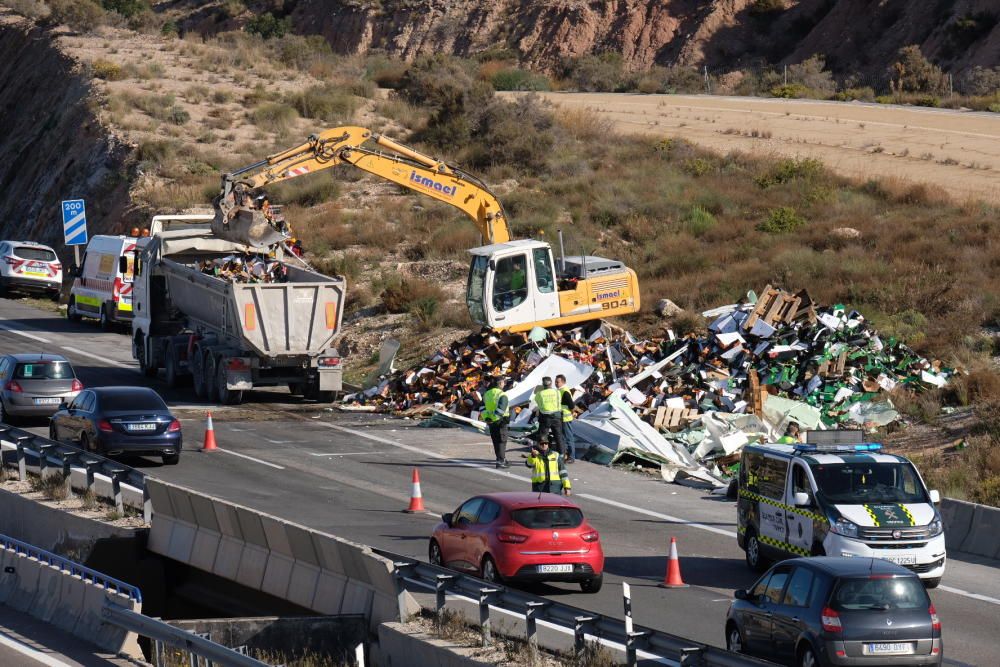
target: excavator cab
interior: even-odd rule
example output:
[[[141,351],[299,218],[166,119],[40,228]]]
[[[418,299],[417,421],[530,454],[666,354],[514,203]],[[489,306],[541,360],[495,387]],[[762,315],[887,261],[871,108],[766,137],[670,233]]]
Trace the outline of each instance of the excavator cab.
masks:
[[[537,326],[548,327],[570,325],[599,317],[629,314],[639,309],[639,291],[636,273],[620,262],[596,256],[565,257],[554,263],[550,244],[534,240],[518,240],[475,248],[469,251],[472,256],[467,286],[466,301],[473,321],[482,326],[523,332]]]

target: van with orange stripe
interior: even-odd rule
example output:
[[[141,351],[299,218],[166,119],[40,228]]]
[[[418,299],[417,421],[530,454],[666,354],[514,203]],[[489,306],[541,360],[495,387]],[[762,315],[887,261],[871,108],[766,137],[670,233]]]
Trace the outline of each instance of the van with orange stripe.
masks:
[[[213,215],[188,215],[154,216],[148,238],[139,239],[135,268],[132,332],[133,355],[145,375],[154,376],[162,369],[168,384],[174,388],[189,378],[197,398],[227,404],[241,403],[245,391],[264,386],[287,386],[293,394],[328,403],[342,387],[341,357],[332,344],[341,329],[346,284],[343,278],[322,275],[279,245],[268,262],[281,262],[283,282],[234,282],[206,269],[231,257],[261,252],[214,236],[210,227]]]
[[[84,317],[99,320],[102,328],[107,330],[117,323],[128,322],[132,317],[132,289],[134,261],[138,238],[133,236],[123,236],[98,235],[91,238],[86,249],[80,266],[73,268],[73,281],[68,302],[67,315],[70,320],[78,321]]]

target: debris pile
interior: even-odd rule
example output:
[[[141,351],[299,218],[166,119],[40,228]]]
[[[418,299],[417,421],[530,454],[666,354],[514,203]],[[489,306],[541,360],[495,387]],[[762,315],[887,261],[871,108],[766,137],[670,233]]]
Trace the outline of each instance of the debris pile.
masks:
[[[791,421],[808,430],[850,425],[869,427],[888,424],[899,417],[883,394],[902,384],[913,389],[944,386],[953,371],[920,357],[899,341],[882,338],[859,313],[839,305],[820,307],[803,291],[794,294],[767,286],[759,298],[750,292],[747,301],[702,313],[711,320],[706,334],[679,337],[669,330],[663,338],[637,340],[629,332],[602,322],[559,332],[536,328],[526,335],[485,331],[469,336],[436,353],[421,366],[398,372],[348,400],[384,411],[415,415],[431,408],[475,420],[491,378],[505,378],[514,384],[507,390],[513,408],[512,427],[529,425],[533,411],[532,393],[543,377],[564,374],[580,411],[574,426],[578,438],[613,451],[629,447],[652,453],[682,468],[732,455],[749,441],[778,438]]]
[[[198,268],[202,273],[214,276],[230,282],[247,283],[278,283],[287,282],[287,268],[279,261],[264,254],[242,253],[235,253],[221,258],[204,260],[200,263]]]

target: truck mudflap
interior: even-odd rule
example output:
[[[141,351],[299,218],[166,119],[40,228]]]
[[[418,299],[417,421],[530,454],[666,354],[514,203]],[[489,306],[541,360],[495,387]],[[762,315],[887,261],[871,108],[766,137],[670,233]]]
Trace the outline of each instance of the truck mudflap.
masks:
[[[320,391],[341,391],[343,387],[342,380],[342,368],[335,368],[327,370],[320,369],[318,373],[318,383]]]
[[[254,386],[253,379],[252,360],[248,358],[233,357],[226,360],[227,365],[226,370],[226,385],[228,390],[251,390]]]

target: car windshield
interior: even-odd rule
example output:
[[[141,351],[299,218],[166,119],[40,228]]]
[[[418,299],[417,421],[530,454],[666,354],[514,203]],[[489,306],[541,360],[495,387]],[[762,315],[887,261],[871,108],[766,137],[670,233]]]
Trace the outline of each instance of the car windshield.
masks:
[[[17,379],[29,380],[36,379],[73,379],[75,375],[71,365],[66,361],[48,361],[44,362],[18,363],[15,369],[14,378]]]
[[[132,394],[114,394],[99,396],[99,406],[102,411],[128,411],[151,410],[167,410],[166,406],[162,399],[154,393],[138,392]]]
[[[878,462],[873,461],[827,464],[813,464],[811,468],[821,497],[833,504],[904,503],[924,503],[928,502],[924,487],[912,465],[908,462]]]
[[[19,246],[14,249],[14,254],[20,258],[30,260],[39,260],[47,262],[51,262],[56,261],[57,257],[53,251],[45,248]]]
[[[574,528],[580,525],[584,519],[582,513],[579,509],[572,507],[537,507],[526,509],[520,509],[512,512],[512,516],[515,522],[527,528],[534,529],[541,529],[561,527]]]
[[[929,608],[930,602],[923,585],[916,576],[900,577],[873,576],[873,577],[843,579],[838,582],[831,601],[831,606],[838,611],[909,609]]]

